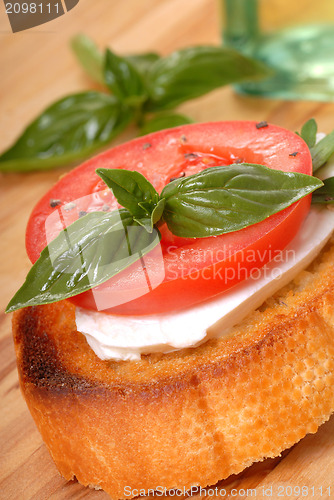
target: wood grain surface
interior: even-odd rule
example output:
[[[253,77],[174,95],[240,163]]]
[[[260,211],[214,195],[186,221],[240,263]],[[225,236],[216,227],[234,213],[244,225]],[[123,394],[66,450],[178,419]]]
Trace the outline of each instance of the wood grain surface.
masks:
[[[193,44],[220,43],[219,5],[216,0],[80,0],[79,4],[70,12],[46,25],[16,34],[11,33],[3,2],[0,6],[0,95],[1,105],[0,128],[0,150],[7,148],[31,119],[52,101],[68,93],[94,87],[77,64],[69,49],[69,38],[80,31],[94,38],[101,47],[109,45],[121,53],[133,53],[148,50],[155,50],[165,54],[175,49]],[[58,473],[37,431],[19,391],[11,331],[11,318],[2,312],[10,298],[22,283],[30,266],[24,247],[24,234],[27,220],[35,202],[70,167],[42,173],[0,175],[0,278],[0,381],[1,403],[0,442],[1,455],[0,472],[0,499],[74,499],[85,498],[101,500],[108,497],[105,493],[84,488],[74,481],[66,482]],[[226,495],[236,498],[254,497],[263,498],[334,498],[334,418],[313,435],[308,436],[281,457],[256,464],[240,474],[219,483],[218,488],[226,488]],[[303,122],[313,116],[318,122],[320,130],[331,131],[334,125],[334,103],[288,102],[250,98],[237,96],[231,88],[223,88],[179,108],[197,121],[243,119],[266,120],[293,130],[299,129]],[[130,129],[116,141],[121,142],[134,136],[135,131]],[[291,494],[288,488],[279,496],[279,488],[289,487],[295,488]],[[310,488],[307,495],[297,489],[303,486]],[[256,488],[252,495],[245,490]]]

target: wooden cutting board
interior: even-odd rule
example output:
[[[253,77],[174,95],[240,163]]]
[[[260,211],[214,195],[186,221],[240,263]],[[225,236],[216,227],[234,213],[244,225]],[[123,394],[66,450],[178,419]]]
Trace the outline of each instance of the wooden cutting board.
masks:
[[[31,119],[49,103],[68,93],[94,87],[76,63],[68,47],[69,38],[80,31],[93,37],[101,47],[110,45],[117,51],[125,53],[155,50],[165,54],[177,48],[195,44],[218,43],[220,34],[218,3],[214,0],[106,0],[80,0],[79,4],[65,16],[41,27],[12,35],[2,2],[0,8],[0,57],[1,65],[0,94],[2,112],[0,119],[0,150],[5,149]],[[0,382],[1,404],[0,439],[1,458],[0,471],[0,499],[34,499],[107,498],[107,494],[84,488],[75,482],[66,482],[60,477],[36,429],[19,391],[9,316],[3,313],[6,304],[23,281],[30,266],[24,250],[24,232],[28,216],[35,202],[68,168],[49,172],[0,175],[0,243],[1,247],[0,276]],[[219,496],[271,498],[334,498],[334,418],[313,435],[308,436],[281,457],[254,465],[238,476],[231,477],[217,485]],[[185,105],[180,109],[198,121],[241,119],[266,120],[296,131],[310,117],[316,117],[320,130],[331,131],[334,123],[334,103],[290,102],[263,100],[236,96],[231,88],[225,88]],[[116,142],[121,142],[134,136],[134,130],[129,130]]]

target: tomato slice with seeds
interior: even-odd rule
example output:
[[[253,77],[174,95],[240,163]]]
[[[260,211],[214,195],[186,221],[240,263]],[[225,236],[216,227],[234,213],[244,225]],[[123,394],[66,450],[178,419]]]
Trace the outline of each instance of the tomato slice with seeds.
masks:
[[[159,193],[172,178],[191,175],[212,166],[242,162],[263,164],[274,169],[312,175],[312,161],[308,147],[298,135],[272,124],[257,129],[255,121],[229,121],[188,125],[151,134],[118,146],[91,159],[65,176],[38,202],[29,219],[26,236],[27,253],[33,263],[37,260],[43,248],[62,228],[75,220],[84,212],[98,210],[114,210],[118,205],[110,191],[95,173],[96,168],[119,168],[139,171],[150,180]],[[173,236],[165,225],[161,227],[161,248],[165,273],[163,281],[147,293],[141,294],[143,269],[139,264],[135,264],[93,290],[78,295],[70,300],[79,306],[94,310],[102,308],[96,304],[94,293],[98,292],[102,298],[104,312],[115,314],[132,315],[163,313],[185,308],[224,292],[247,277],[268,262],[292,240],[309,210],[311,197],[308,196],[291,206],[259,223],[236,232],[213,237],[192,239]],[[161,264],[154,251],[146,257],[145,266],[149,265],[151,276],[160,274]],[[60,205],[52,208],[49,200],[60,200]],[[137,288],[139,296],[131,301],[127,299],[137,295],[132,293]],[[62,221],[55,213],[62,209]]]

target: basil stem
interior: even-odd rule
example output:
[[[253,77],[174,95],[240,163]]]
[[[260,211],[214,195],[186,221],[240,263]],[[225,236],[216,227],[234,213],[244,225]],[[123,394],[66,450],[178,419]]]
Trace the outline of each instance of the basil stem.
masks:
[[[41,253],[40,257],[29,272],[25,282],[7,306],[6,312],[10,312],[23,307],[46,304],[72,297],[93,288],[109,279],[135,262],[158,245],[160,241],[160,233],[153,225],[166,222],[172,233],[178,236],[192,238],[213,236],[238,230],[257,223],[289,206],[320,187],[315,203],[331,202],[334,198],[334,178],[328,179],[324,185],[319,179],[304,174],[274,170],[262,165],[246,164],[234,164],[227,166],[211,167],[197,174],[170,182],[163,190],[160,197],[149,181],[138,172],[116,169],[100,169],[96,171],[113,191],[118,201],[128,208],[109,212],[92,212],[80,218],[62,231]]]
[[[42,251],[40,256],[29,272],[25,282],[7,306],[6,312],[11,312],[19,308],[51,303],[74,296],[93,288],[114,276],[138,260],[159,244],[160,235],[157,229],[149,233],[133,220],[132,216],[125,209],[108,213],[100,212],[92,212],[79,219],[65,229]]]

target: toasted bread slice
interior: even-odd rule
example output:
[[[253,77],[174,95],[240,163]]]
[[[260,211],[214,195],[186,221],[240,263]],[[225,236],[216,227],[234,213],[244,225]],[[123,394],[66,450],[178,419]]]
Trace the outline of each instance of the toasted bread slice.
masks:
[[[195,349],[188,349],[163,355],[147,355],[139,361],[111,362],[100,360],[89,347],[84,336],[76,331],[73,305],[66,301],[50,305],[23,309],[14,314],[13,327],[21,388],[34,419],[59,470],[66,479],[77,478],[81,484],[101,487],[114,498],[130,497],[129,489],[189,488],[193,485],[206,486],[241,470],[256,461],[276,456],[309,433],[314,433],[334,410],[334,244],[333,239],[312,265],[292,282],[223,338],[211,340]]]

